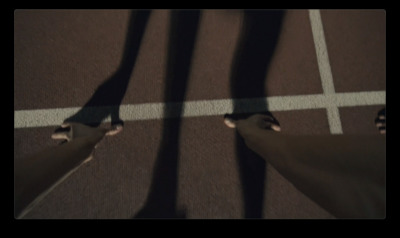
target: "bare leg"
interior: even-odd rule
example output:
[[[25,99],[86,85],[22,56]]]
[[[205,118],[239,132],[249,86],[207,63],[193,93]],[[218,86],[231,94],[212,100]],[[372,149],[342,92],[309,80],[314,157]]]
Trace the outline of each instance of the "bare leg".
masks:
[[[244,138],[247,146],[264,158],[273,166],[297,188],[321,206],[334,215],[341,218],[385,218],[386,187],[385,175],[386,161],[386,137],[382,135],[370,136],[344,135],[306,136],[283,135],[270,130],[272,124],[267,117],[260,115],[255,115],[245,120],[237,121],[227,125],[233,125]]]
[[[32,206],[38,202],[38,198],[42,198],[57,184],[78,167],[85,162],[87,162],[92,158],[92,154],[95,147],[105,135],[113,135],[121,131],[123,127],[118,127],[113,130],[109,130],[104,128],[94,128],[75,123],[63,124],[64,128],[71,127],[68,132],[53,134],[53,139],[65,139],[70,142],[57,146],[46,149],[30,157],[25,159],[20,163],[14,164],[15,188],[15,215],[20,217],[24,215]]]

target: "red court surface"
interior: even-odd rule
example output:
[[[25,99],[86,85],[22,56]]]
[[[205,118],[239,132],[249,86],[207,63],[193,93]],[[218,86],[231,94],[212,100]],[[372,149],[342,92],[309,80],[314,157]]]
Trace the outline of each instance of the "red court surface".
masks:
[[[386,13],[382,10],[321,10],[320,13],[326,47],[334,92],[324,91],[325,73],[318,55],[318,40],[313,32],[310,10],[290,10],[285,12],[271,60],[262,75],[263,81],[257,89],[264,93],[253,97],[274,97],[279,103],[269,103],[285,134],[305,135],[332,134],[378,134],[374,121],[378,111],[386,105]],[[19,161],[49,146],[56,146],[59,142],[51,140],[51,134],[66,118],[50,120],[69,108],[79,108],[84,106],[103,82],[116,75],[122,63],[131,10],[16,10],[14,14],[14,161]],[[96,150],[94,159],[81,167],[58,186],[23,218],[30,219],[55,219],[72,218],[95,219],[132,219],[143,207],[152,188],[153,170],[158,162],[160,145],[163,138],[163,119],[157,116],[146,119],[138,119],[134,116],[124,118],[124,131],[113,137],[106,137]],[[177,191],[175,195],[176,210],[184,212],[186,218],[217,218],[238,219],[246,217],[246,202],[243,198],[243,187],[235,145],[235,131],[224,126],[223,114],[228,112],[182,117],[177,146]],[[252,27],[246,28],[245,13],[239,10],[201,10],[188,70],[185,102],[207,101],[204,107],[210,107],[221,100],[234,98],[232,80],[239,57],[238,49],[250,34]],[[173,23],[171,10],[152,10],[146,22],[141,40],[121,105],[150,105],[147,103],[164,103],[165,88],[170,79],[168,59],[171,50],[169,46]],[[259,218],[272,219],[332,219],[336,218],[299,191],[270,165],[266,164]],[[281,106],[280,101],[293,96],[320,95],[365,92],[355,103],[338,96],[337,115],[329,119],[327,106],[305,106],[298,100],[290,110]],[[41,126],[25,125],[21,112]],[[172,98],[181,93],[180,85],[170,86]],[[36,118],[35,110],[47,110],[51,116]],[[183,42],[190,37],[184,33],[179,36]],[[250,78],[242,85],[252,88]],[[339,133],[333,128],[339,124]],[[110,126],[109,121],[100,126]],[[179,121],[173,117],[172,124]]]

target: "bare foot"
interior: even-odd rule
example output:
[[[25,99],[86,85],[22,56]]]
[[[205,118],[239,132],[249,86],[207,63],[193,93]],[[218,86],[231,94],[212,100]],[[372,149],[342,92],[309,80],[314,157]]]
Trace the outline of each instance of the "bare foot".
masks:
[[[72,122],[67,122],[62,124],[60,128],[59,128],[52,134],[52,138],[55,139],[63,139],[69,141],[71,141],[77,138],[83,137],[100,136],[101,138],[106,135],[107,136],[112,136],[117,134],[122,131],[123,128],[122,125],[115,125],[110,129],[108,129],[100,127],[92,127],[84,125],[84,124]]]
[[[268,130],[281,131],[281,129],[278,121],[269,113],[259,113],[255,114],[225,114],[224,118],[224,122],[227,127],[232,128],[237,128],[238,123],[239,123],[246,126],[256,127],[259,129],[264,129]]]

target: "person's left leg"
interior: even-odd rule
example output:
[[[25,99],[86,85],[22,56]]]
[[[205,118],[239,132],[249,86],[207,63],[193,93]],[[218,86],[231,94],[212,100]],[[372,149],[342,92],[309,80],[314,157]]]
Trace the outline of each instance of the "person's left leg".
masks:
[[[68,123],[61,125],[65,130],[62,132],[58,132],[52,135],[52,139],[66,139],[68,142],[55,147],[48,148],[28,158],[24,159],[20,162],[14,164],[15,208],[15,215],[19,217],[23,216],[31,208],[47,194],[58,184],[71,174],[82,164],[92,159],[92,155],[95,147],[105,135],[114,135],[118,133],[123,129],[119,126],[111,129],[89,127],[78,123]]]

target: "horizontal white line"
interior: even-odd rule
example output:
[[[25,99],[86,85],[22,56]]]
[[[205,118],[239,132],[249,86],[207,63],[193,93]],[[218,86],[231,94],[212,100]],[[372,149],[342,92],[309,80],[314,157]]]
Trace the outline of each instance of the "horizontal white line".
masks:
[[[127,105],[120,105],[120,118],[125,121],[160,119],[168,117],[179,117],[179,109],[182,105],[183,109],[182,117],[210,116],[223,115],[226,113],[233,113],[234,103],[236,112],[240,113],[245,112],[252,113],[266,110],[265,106],[267,105],[269,111],[283,111],[313,109],[328,108],[333,106],[340,107],[374,105],[381,105],[386,104],[386,91],[372,91],[370,92],[362,92],[340,93],[326,95],[322,94],[289,96],[275,96],[263,98],[237,99],[204,100],[194,101],[187,101],[183,103],[150,103]],[[59,125],[67,118],[73,115],[82,108],[77,107],[71,108],[40,109],[36,110],[19,110],[14,112],[14,128],[23,128],[36,127],[55,126]],[[90,108],[85,108],[87,116],[100,111],[110,111],[110,107],[94,107]],[[164,115],[164,112],[168,107],[169,115]],[[107,117],[103,122],[109,122],[111,117]],[[86,118],[86,122],[90,122],[90,118]]]

